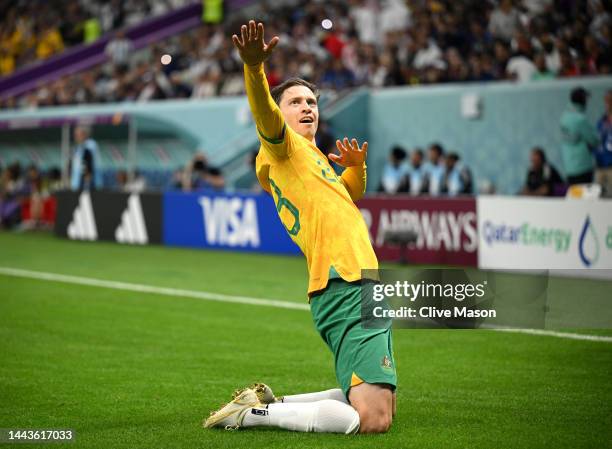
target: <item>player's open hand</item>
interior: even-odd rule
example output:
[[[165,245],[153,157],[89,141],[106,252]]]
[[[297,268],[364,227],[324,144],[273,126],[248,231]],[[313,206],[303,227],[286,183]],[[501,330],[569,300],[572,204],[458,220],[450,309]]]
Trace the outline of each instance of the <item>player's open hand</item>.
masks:
[[[368,143],[364,142],[360,149],[356,139],[353,138],[350,142],[346,136],[343,141],[337,140],[336,145],[339,151],[339,154],[330,153],[328,157],[330,160],[344,167],[361,166],[366,161],[367,153]]]
[[[255,21],[251,20],[247,25],[241,25],[241,36],[233,35],[232,40],[234,45],[237,49],[243,62],[248,65],[257,65],[263,62],[268,58],[279,41],[279,37],[273,37],[267,45],[264,41],[264,26],[262,22],[256,25]]]

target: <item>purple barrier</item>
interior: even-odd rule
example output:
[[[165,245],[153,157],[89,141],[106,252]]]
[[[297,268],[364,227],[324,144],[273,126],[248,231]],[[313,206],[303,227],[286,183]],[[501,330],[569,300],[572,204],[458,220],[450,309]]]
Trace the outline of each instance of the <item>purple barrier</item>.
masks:
[[[19,95],[67,75],[78,72],[102,63],[108,58],[104,52],[106,45],[112,37],[113,33],[108,33],[96,41],[90,44],[77,46],[49,59],[27,66],[4,78],[0,79],[0,99]],[[133,43],[136,50],[167,37],[187,30],[201,23],[202,3],[198,2],[170,12],[164,15],[147,20],[127,30],[126,35]],[[240,9],[254,0],[227,0],[227,11]]]
[[[0,120],[0,130],[17,129],[34,129],[54,127],[60,127],[66,123],[72,125],[80,124],[101,125],[115,125],[124,124],[129,121],[130,116],[125,114],[113,114],[111,115],[97,115],[85,117],[60,117],[33,119],[34,118],[22,118],[10,120]]]

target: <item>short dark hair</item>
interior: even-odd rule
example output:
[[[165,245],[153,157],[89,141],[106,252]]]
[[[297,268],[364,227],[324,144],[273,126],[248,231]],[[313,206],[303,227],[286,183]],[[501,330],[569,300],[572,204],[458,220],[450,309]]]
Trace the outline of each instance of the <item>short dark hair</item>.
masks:
[[[431,144],[429,149],[434,151],[440,156],[442,156],[444,154],[444,150],[442,145],[439,143],[436,142]]]
[[[532,151],[533,153],[538,154],[541,159],[543,163],[546,163],[546,156],[544,151],[541,147],[537,146],[532,149]]]
[[[407,154],[407,153],[404,148],[398,145],[397,145],[392,148],[391,152],[394,158],[398,160],[398,161],[402,161],[406,158]]]
[[[460,160],[460,156],[456,153],[452,152],[447,155],[447,159],[451,161],[456,162]]]
[[[271,90],[271,96],[278,106],[279,105],[284,91],[291,87],[296,86],[304,86],[311,90],[315,96],[318,102],[320,95],[319,91],[316,85],[305,80],[297,77],[293,77],[288,79],[279,85],[275,87]]]
[[[577,104],[583,107],[586,106],[587,101],[589,96],[589,92],[582,87],[577,87],[571,91],[570,98],[572,103]]]

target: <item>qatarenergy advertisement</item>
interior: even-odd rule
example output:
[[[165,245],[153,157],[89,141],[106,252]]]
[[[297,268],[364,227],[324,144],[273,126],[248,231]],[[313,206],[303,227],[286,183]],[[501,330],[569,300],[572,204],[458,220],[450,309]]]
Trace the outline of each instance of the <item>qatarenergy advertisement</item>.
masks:
[[[480,197],[477,201],[477,209],[479,240],[478,257],[480,268],[495,269],[612,269],[612,200],[581,200],[536,198],[532,199],[505,197]]]

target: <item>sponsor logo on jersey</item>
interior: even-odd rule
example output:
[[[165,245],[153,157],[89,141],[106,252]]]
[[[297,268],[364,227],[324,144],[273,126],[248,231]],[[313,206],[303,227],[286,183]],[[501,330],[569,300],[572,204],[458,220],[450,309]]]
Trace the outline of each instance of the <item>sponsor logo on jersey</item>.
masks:
[[[392,368],[392,364],[390,358],[385,355],[382,359],[381,366],[384,368],[390,369]]]

